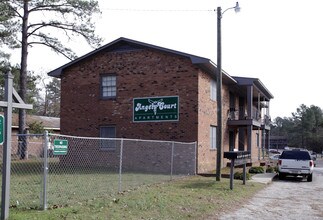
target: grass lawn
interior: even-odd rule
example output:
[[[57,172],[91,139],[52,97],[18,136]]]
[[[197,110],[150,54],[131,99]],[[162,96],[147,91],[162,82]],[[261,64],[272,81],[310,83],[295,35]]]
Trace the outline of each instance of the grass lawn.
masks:
[[[142,185],[149,185],[170,180],[170,175],[139,173],[123,173],[120,180],[118,169],[113,170],[102,167],[73,167],[59,166],[58,161],[54,160],[49,162],[49,170],[47,180],[47,208],[60,207],[69,207],[85,203],[90,200],[100,197],[105,198],[110,198],[118,192],[121,186],[122,191],[133,189]],[[40,210],[42,206],[43,175],[42,161],[14,161],[12,164],[11,181],[10,196],[10,207],[17,209],[29,210],[32,209]],[[175,176],[173,178],[179,178]]]
[[[234,180],[234,189],[230,190],[229,183],[229,179],[222,178],[220,182],[216,182],[214,177],[208,177],[192,176],[170,181],[165,181],[162,183],[138,186],[134,189],[126,191],[122,193],[108,194],[97,193],[97,188],[92,188],[89,193],[93,193],[92,198],[81,202],[71,203],[63,203],[68,205],[60,206],[50,206],[48,211],[30,210],[26,210],[14,208],[10,208],[10,219],[107,219],[204,219],[211,216],[215,218],[222,213],[233,209],[239,207],[250,198],[258,191],[265,187],[266,185],[248,182],[246,185],[242,185],[242,181]]]

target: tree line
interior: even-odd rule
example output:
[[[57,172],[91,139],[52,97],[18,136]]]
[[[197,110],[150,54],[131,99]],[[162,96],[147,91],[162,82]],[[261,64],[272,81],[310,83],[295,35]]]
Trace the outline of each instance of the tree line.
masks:
[[[98,1],[94,0],[0,0],[0,69],[2,79],[4,73],[12,72],[16,79],[15,86],[21,98],[25,103],[34,104],[33,113],[51,114],[58,115],[54,101],[57,97],[53,95],[58,87],[59,82],[53,78],[50,84],[45,86],[45,98],[42,103],[35,83],[38,76],[28,69],[28,59],[29,49],[39,46],[43,46],[69,59],[75,59],[76,55],[70,46],[69,41],[82,38],[90,45],[94,48],[98,47],[103,40],[95,34],[95,27],[92,21],[93,16],[101,13],[99,8]],[[22,134],[26,132],[26,109],[19,109],[19,133]],[[19,48],[20,50],[21,58],[19,66],[10,64],[10,51]],[[25,147],[20,145],[24,142],[20,136],[18,149],[25,149]],[[25,154],[24,150],[20,150],[21,154],[21,159],[25,159]]]
[[[291,117],[278,117],[274,119],[271,128],[271,135],[279,136],[283,136],[287,138],[288,144],[289,147],[298,148],[304,148],[318,153],[322,152],[323,148],[323,113],[321,108],[314,105],[308,106],[301,104],[292,115]]]
[[[0,0],[0,70],[2,74],[11,71],[15,77],[15,86],[20,96],[25,103],[34,104],[35,108],[33,113],[42,114],[49,116],[59,116],[55,106],[57,97],[53,94],[57,89],[59,81],[55,79],[51,80],[48,85],[45,85],[45,98],[43,101],[37,93],[38,91],[34,82],[41,80],[38,75],[28,69],[28,57],[29,49],[40,46],[46,47],[51,50],[71,60],[77,57],[75,53],[70,46],[69,42],[81,38],[87,43],[94,48],[98,47],[103,40],[95,34],[95,27],[92,21],[93,16],[101,13],[99,8],[98,1],[94,0],[30,0],[26,1],[16,0]],[[21,56],[20,63],[12,65],[10,61],[10,51],[19,48]],[[25,110],[19,109],[19,133],[23,133],[25,129],[26,120]]]

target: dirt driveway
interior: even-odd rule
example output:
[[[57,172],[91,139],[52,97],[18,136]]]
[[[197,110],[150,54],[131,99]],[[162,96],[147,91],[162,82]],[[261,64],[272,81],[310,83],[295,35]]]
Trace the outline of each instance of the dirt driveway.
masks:
[[[233,219],[293,219],[297,220],[306,219],[323,219],[323,161],[321,158],[317,160],[317,165],[314,169],[313,182],[308,182],[305,180],[290,178],[283,180],[275,180],[265,189],[257,194],[246,204],[239,209],[231,213],[225,214],[219,218],[224,220]]]

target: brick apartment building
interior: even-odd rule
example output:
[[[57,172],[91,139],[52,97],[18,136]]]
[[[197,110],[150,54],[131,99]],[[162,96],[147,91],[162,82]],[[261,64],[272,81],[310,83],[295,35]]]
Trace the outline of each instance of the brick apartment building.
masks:
[[[108,137],[176,141],[189,142],[197,141],[197,173],[205,173],[215,169],[216,159],[216,144],[217,112],[216,89],[216,65],[209,59],[192,55],[124,38],[120,38],[48,73],[52,77],[61,78],[61,134],[81,136]],[[273,97],[259,79],[242,77],[233,77],[223,71],[223,85],[222,89],[223,99],[223,152],[235,149],[242,150],[250,150],[252,154],[252,161],[258,161],[260,157],[260,149],[267,148],[269,136],[269,102]],[[222,166],[227,165],[224,159]]]

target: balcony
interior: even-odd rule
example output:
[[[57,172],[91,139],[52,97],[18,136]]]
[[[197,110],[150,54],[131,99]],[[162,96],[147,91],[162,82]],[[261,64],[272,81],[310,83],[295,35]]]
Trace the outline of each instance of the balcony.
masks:
[[[264,115],[264,117],[262,119],[262,125],[264,129],[269,130],[270,130],[271,121],[271,117],[268,115]]]
[[[227,117],[228,121],[227,122],[228,126],[242,127],[245,126],[252,125],[255,129],[262,128],[269,129],[270,121],[270,117],[266,115],[262,118],[261,117],[261,112],[257,108],[253,107],[251,116],[248,115],[246,108],[242,107],[240,107],[237,111],[235,108],[231,108],[228,110]]]

